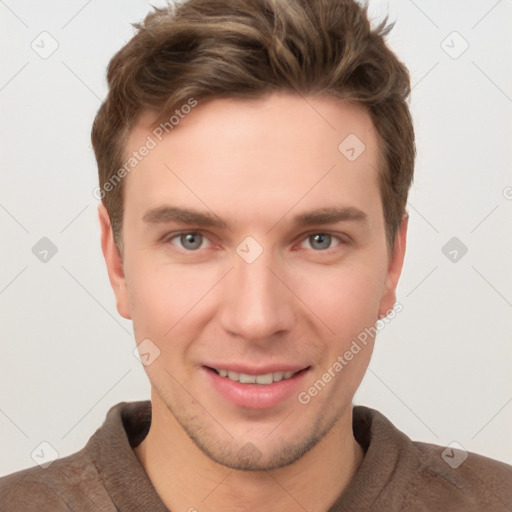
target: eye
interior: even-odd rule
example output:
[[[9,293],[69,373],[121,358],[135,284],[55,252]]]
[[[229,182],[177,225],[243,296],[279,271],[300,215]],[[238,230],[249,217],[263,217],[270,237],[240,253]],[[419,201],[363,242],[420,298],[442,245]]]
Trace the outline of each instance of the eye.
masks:
[[[194,251],[203,247],[203,243],[207,243],[207,239],[201,234],[196,232],[187,232],[185,233],[181,233],[170,237],[167,241],[175,245],[188,251]],[[177,240],[177,242],[174,241]]]
[[[305,240],[301,243],[301,248],[309,248],[304,246],[305,243],[309,243],[310,247],[317,251],[324,251],[333,248],[342,243],[340,239],[327,233],[314,233],[307,236]],[[335,246],[331,246],[331,244],[334,240],[338,242]]]

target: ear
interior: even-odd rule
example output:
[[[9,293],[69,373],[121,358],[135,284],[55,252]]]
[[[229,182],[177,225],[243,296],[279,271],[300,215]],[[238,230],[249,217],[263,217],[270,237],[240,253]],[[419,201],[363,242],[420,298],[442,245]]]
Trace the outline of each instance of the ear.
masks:
[[[402,222],[396,235],[394,245],[392,250],[386,277],[384,291],[379,308],[379,318],[385,317],[392,309],[396,301],[396,289],[400,275],[402,270],[406,246],[406,239],[408,223],[408,214],[404,214],[402,218]]]
[[[98,211],[101,233],[101,244],[102,250],[106,264],[110,282],[116,298],[116,306],[118,311],[121,316],[127,319],[131,319],[127,289],[123,266],[123,259],[114,241],[109,214],[104,206],[101,202],[98,207]]]

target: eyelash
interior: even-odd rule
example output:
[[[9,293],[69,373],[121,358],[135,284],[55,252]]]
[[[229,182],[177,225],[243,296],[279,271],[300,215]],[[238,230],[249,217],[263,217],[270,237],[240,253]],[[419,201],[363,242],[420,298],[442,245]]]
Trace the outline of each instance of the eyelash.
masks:
[[[330,254],[341,246],[346,245],[350,242],[347,235],[343,236],[323,231],[314,231],[301,236],[300,242],[302,243],[315,235],[327,235],[333,238],[331,239],[340,242],[336,245],[323,250],[319,250],[309,249],[314,252],[328,254]],[[172,240],[177,239],[183,235],[191,234],[195,235],[199,235],[211,242],[206,234],[201,231],[181,231],[183,232],[174,233],[167,236],[162,239],[164,244],[171,243],[172,245],[176,245],[179,249],[189,253],[199,252],[200,248],[193,250],[188,250],[184,248],[172,243]]]

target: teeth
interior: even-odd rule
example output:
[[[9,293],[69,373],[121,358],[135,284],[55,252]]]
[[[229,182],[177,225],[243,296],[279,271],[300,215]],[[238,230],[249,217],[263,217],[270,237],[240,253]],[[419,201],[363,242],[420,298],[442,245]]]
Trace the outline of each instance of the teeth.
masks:
[[[282,380],[284,376],[284,372],[275,372],[273,375],[273,379],[274,381],[278,381]],[[289,373],[293,373],[291,372],[286,372]]]
[[[267,374],[255,376],[255,383],[265,385],[271,384],[274,380],[274,374],[272,373],[267,373]]]
[[[242,383],[256,383],[256,378],[258,378],[254,375],[251,375],[240,373],[238,377],[238,381]],[[264,377],[266,376],[261,376]]]
[[[276,372],[259,375],[251,375],[221,369],[217,370],[217,371],[220,376],[229,378],[231,380],[246,384],[255,384],[268,385],[291,377],[296,373],[292,371],[286,372]]]

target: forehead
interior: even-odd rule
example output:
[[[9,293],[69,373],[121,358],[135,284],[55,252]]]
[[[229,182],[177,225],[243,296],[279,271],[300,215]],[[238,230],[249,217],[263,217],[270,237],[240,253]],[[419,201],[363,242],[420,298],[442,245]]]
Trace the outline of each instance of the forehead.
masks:
[[[128,136],[127,147],[128,151],[142,145],[148,134],[158,143],[169,140],[172,133],[174,140],[194,137],[201,138],[201,144],[205,150],[210,142],[215,146],[220,136],[225,144],[233,142],[240,143],[242,138],[250,135],[252,139],[247,141],[271,151],[277,149],[281,142],[307,140],[314,144],[320,139],[325,140],[325,146],[330,145],[336,149],[341,139],[350,134],[357,135],[362,142],[371,147],[376,134],[371,118],[367,110],[360,105],[325,96],[308,97],[282,92],[275,92],[264,97],[256,99],[246,99],[228,98],[209,100],[203,103],[192,98],[176,106],[175,110],[163,116],[163,121],[158,124],[163,113],[144,110]]]
[[[179,112],[167,125],[154,126],[157,115],[147,112],[141,117],[131,133],[125,151],[126,158],[146,145],[151,147],[127,178],[125,200],[135,202],[135,206],[156,206],[169,200],[190,201],[199,206],[207,200],[219,208],[228,201],[240,206],[254,204],[281,205],[284,210],[300,199],[303,203],[338,202],[343,198],[345,202],[365,202],[365,196],[378,190],[378,150],[377,135],[368,112],[360,106],[325,97],[303,97],[289,94],[275,93],[264,98],[255,100],[227,99],[216,99]]]

